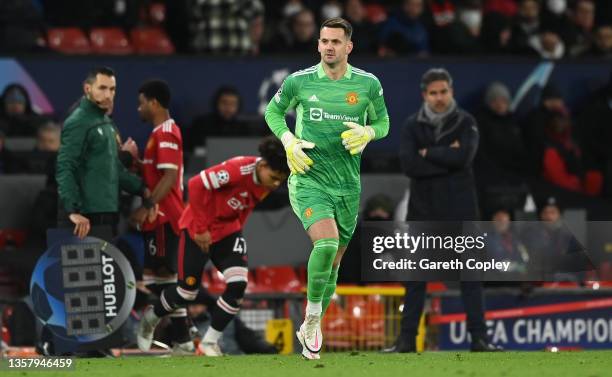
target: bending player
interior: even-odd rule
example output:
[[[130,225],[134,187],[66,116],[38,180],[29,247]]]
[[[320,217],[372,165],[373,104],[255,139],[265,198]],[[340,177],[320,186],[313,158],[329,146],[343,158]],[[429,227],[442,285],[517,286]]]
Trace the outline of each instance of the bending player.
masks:
[[[296,334],[303,348],[302,355],[308,359],[318,359],[322,343],[320,321],[335,290],[340,262],[356,226],[360,196],[360,165],[361,153],[370,141],[384,137],[388,134],[389,121],[380,82],[375,76],[348,64],[348,58],[353,46],[351,39],[352,26],[343,18],[332,18],[322,23],[318,45],[321,60],[319,64],[289,75],[266,109],[265,117],[269,127],[285,146],[289,165],[292,173],[289,179],[289,192],[291,204],[295,213],[300,219],[314,245],[308,261],[307,304],[305,320]],[[286,111],[294,106],[297,112],[295,135],[288,128],[285,119]]]
[[[201,279],[202,271],[209,258],[224,277],[226,284],[225,292],[217,299],[215,308],[208,308],[211,312],[211,324],[204,336],[200,345],[200,351],[206,356],[222,356],[218,340],[227,325],[239,311],[248,280],[247,245],[242,233],[242,228],[256,204],[263,200],[270,192],[278,188],[289,174],[284,147],[275,137],[267,137],[259,145],[260,157],[250,156],[232,158],[220,164],[204,170],[189,180],[188,187],[190,199],[180,220],[182,245],[179,249],[178,264],[178,286],[164,289],[158,301],[150,308],[146,310],[138,330],[138,345],[141,350],[149,350],[152,342],[154,330],[160,318],[191,303],[206,303],[209,296],[201,287]]]
[[[181,130],[170,116],[168,111],[171,95],[170,90],[166,82],[159,80],[149,80],[140,87],[138,99],[139,103],[138,110],[141,119],[151,124],[153,128],[145,149],[142,164],[143,175],[146,186],[152,192],[151,197],[143,201],[143,206],[134,213],[134,221],[141,225],[146,248],[143,276],[146,287],[159,294],[166,288],[177,284],[177,256],[179,244],[179,221],[184,209],[183,198],[183,151]],[[171,334],[174,345],[173,349],[174,353],[182,354],[195,352],[194,345],[190,338],[186,308],[178,308],[170,314],[171,320]],[[145,220],[147,213],[158,206],[157,217],[154,221]]]

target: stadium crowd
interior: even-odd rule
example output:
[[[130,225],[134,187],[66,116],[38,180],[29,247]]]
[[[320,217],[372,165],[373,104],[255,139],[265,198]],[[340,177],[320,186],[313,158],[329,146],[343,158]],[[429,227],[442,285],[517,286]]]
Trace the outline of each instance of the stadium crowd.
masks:
[[[612,58],[612,5],[606,0],[438,0],[290,0],[266,2],[260,0],[170,1],[142,0],[11,0],[0,3],[0,49],[6,53],[64,51],[57,44],[64,34],[51,31],[60,28],[77,28],[76,33],[87,44],[87,32],[92,44],[100,44],[98,53],[128,54],[133,52],[127,34],[136,43],[134,31],[145,28],[157,28],[168,36],[177,52],[185,54],[230,54],[234,55],[307,54],[314,48],[317,36],[317,25],[326,18],[343,16],[354,26],[354,37],[360,41],[353,54],[373,55],[388,57],[409,55],[421,57],[449,54],[472,55],[506,55],[537,56],[548,59],[573,58]],[[113,45],[104,51],[104,38],[119,39],[120,46]],[[101,28],[118,28],[105,36]],[[160,53],[172,52],[164,48]]]

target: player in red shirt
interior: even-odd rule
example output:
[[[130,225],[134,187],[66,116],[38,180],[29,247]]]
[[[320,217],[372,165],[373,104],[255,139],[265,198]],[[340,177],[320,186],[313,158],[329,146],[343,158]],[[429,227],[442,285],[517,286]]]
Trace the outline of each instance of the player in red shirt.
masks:
[[[209,258],[224,277],[226,284],[225,292],[217,299],[215,308],[208,308],[211,312],[211,325],[202,339],[200,349],[205,356],[222,356],[218,341],[224,329],[238,312],[248,281],[247,244],[242,235],[242,228],[256,204],[263,200],[270,192],[278,188],[289,174],[284,147],[278,139],[270,137],[264,139],[259,146],[260,157],[250,156],[232,158],[220,164],[204,170],[189,180],[188,187],[190,199],[180,220],[181,234],[181,245],[178,258],[178,287],[165,289],[152,309],[145,311],[138,332],[139,340],[147,341],[150,348],[154,330],[161,317],[170,313],[175,309],[191,303],[207,302],[208,294],[200,288],[202,271]]]
[[[142,162],[142,171],[145,184],[151,192],[151,197],[143,201],[143,206],[134,213],[134,221],[141,225],[145,244],[145,260],[143,272],[143,280],[148,288],[159,294],[168,287],[177,285],[177,261],[180,231],[179,220],[184,209],[183,196],[183,152],[181,131],[168,112],[171,93],[166,82],[159,80],[149,80],[140,87],[138,99],[139,103],[138,110],[141,119],[154,127],[146,145]],[[189,335],[186,308],[179,308],[171,313],[171,332],[173,339],[175,353],[193,353],[195,349]],[[157,217],[146,219],[147,213],[157,208]]]

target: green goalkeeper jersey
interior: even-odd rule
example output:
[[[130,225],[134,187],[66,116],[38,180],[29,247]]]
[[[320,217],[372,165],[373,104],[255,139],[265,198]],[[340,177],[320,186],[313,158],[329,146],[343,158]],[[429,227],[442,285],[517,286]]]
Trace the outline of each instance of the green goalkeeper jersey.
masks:
[[[296,111],[296,121],[295,136],[299,138],[316,144],[315,148],[304,150],[315,163],[305,175],[292,174],[288,181],[291,185],[321,188],[326,192],[336,195],[343,195],[359,193],[361,188],[360,181],[360,154],[351,155],[342,144],[341,133],[349,128],[342,123],[348,121],[371,126],[375,131],[375,140],[387,136],[389,125],[389,119],[383,96],[383,90],[378,79],[372,74],[349,65],[343,77],[337,80],[331,80],[325,73],[321,63],[312,67],[293,73],[286,78],[283,84],[267,106],[265,116],[266,122],[274,134],[280,138],[283,133],[289,130],[285,120],[285,113],[293,107]]]

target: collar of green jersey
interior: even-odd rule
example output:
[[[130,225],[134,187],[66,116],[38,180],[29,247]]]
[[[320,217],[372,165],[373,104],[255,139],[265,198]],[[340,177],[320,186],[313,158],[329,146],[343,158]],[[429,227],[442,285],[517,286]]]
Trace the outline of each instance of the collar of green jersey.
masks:
[[[322,66],[321,62],[317,64],[317,71],[318,77],[319,79],[323,78],[327,76]],[[345,74],[342,76],[345,78],[350,79],[352,74],[352,67],[351,65],[347,63],[347,68]]]

